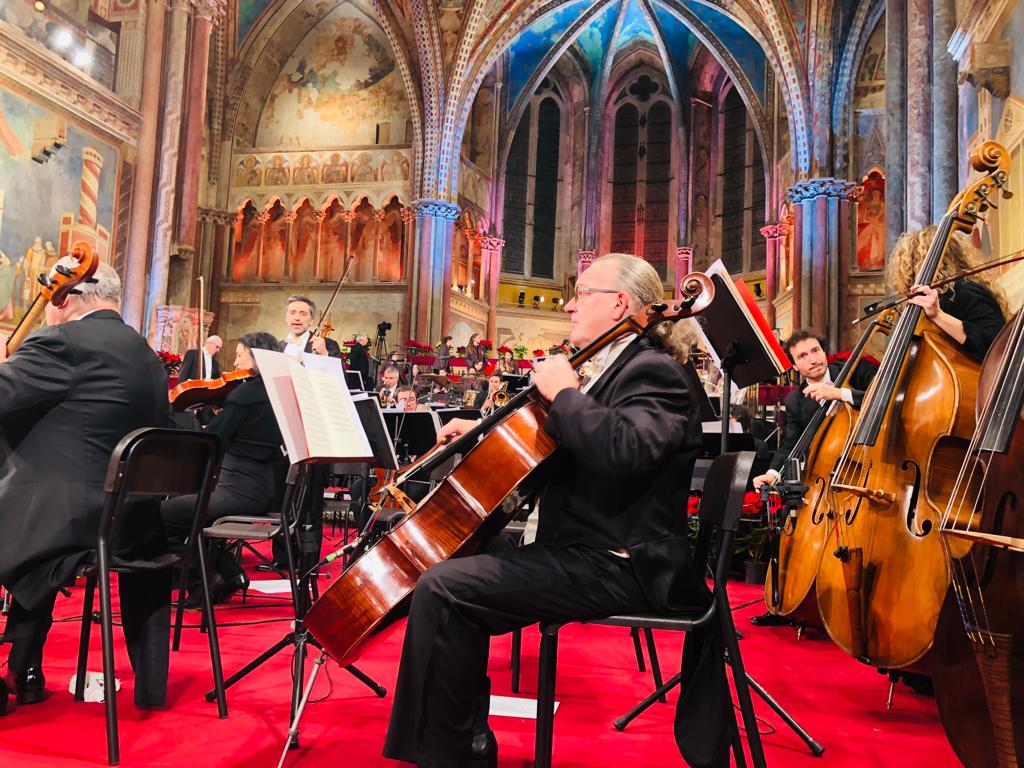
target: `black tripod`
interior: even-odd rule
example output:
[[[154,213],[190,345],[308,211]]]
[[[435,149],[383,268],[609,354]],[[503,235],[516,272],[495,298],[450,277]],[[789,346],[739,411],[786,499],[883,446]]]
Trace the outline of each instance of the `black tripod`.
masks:
[[[288,574],[294,617],[293,629],[267,650],[224,681],[225,689],[239,681],[286,648],[291,647],[293,655],[292,671],[291,720],[295,717],[303,694],[302,687],[308,644],[320,649],[319,643],[305,629],[303,619],[311,605],[313,585],[312,578],[318,569],[306,569],[300,577],[292,535],[292,521],[301,521],[302,501],[309,477],[311,464],[291,464],[288,472],[286,490],[281,512],[281,521],[286,553]],[[344,668],[357,679],[368,687],[379,697],[384,697],[388,691],[354,666],[350,665]],[[290,748],[298,747],[298,730],[290,734]],[[213,702],[216,691],[209,691],[206,695],[207,701]]]

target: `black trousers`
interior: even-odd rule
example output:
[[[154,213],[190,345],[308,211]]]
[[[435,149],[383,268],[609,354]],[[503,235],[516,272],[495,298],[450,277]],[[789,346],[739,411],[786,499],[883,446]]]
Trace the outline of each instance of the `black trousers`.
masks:
[[[165,703],[167,684],[170,611],[171,571],[164,570],[148,573],[125,573],[118,576],[122,627],[135,677],[134,697],[136,705],[150,707],[161,706]],[[44,644],[53,622],[53,609],[57,593],[56,589],[34,609],[25,608],[13,594],[4,637],[12,644],[7,663],[13,675],[23,674],[30,667],[42,668]]]
[[[469,759],[480,690],[484,688],[490,636],[506,633],[536,622],[598,619],[621,612],[651,610],[629,560],[603,550],[574,546],[561,548],[535,543],[525,547],[449,561],[431,567],[420,577],[412,598],[392,712],[385,743],[384,756],[406,761],[457,765]]]

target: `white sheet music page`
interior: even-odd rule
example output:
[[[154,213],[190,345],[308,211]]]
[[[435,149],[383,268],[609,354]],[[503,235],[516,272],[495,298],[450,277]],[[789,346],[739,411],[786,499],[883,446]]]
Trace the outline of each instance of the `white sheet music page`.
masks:
[[[304,366],[296,360],[288,359],[295,393],[301,413],[310,457],[347,461],[367,461],[373,459],[373,452],[364,433],[350,393],[344,383],[343,375],[339,376],[341,368],[340,361],[328,358],[337,366],[338,370],[328,372],[318,359],[314,365]]]
[[[303,420],[297,400],[288,362],[291,358],[283,353],[260,349],[253,349],[252,351],[265,386],[291,463],[304,460],[310,456],[307,444]]]

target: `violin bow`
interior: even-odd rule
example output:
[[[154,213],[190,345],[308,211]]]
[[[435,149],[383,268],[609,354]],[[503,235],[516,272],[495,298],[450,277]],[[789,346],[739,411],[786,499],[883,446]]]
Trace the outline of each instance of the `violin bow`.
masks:
[[[342,275],[337,283],[333,293],[330,299],[324,309],[318,321],[317,326],[312,335],[320,335],[322,327],[339,293],[349,274],[355,259],[355,255],[350,255],[347,260],[345,268]]]

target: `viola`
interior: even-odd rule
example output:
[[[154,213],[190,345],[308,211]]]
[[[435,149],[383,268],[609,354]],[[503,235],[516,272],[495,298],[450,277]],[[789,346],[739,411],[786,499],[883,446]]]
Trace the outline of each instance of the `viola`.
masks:
[[[888,669],[901,669],[925,657],[932,645],[936,625],[950,582],[938,527],[975,426],[975,407],[980,365],[924,315],[920,306],[909,305],[901,312],[878,371],[865,396],[853,433],[829,478],[828,495],[834,550],[820,562],[816,585],[819,611],[827,633],[841,648],[865,663]],[[972,153],[972,164],[983,176],[958,194],[943,217],[915,281],[924,286],[932,281],[950,238],[957,232],[970,233],[999,190],[1003,191],[1009,176],[1009,154],[996,142],[985,142]]]
[[[243,382],[255,376],[254,371],[247,369],[234,370],[214,379],[204,379],[190,380],[179,384],[169,391],[169,401],[174,411],[183,411],[193,407],[200,406],[216,405],[222,403],[231,391]]]
[[[934,671],[937,703],[942,724],[959,759],[970,768],[1018,766],[1024,759],[1024,730],[1019,725],[1024,706],[1024,588],[1024,477],[1020,471],[1024,457],[1024,312],[1019,311],[994,341],[983,364],[979,386],[977,426],[940,527],[953,583],[937,625],[934,648]],[[963,546],[970,545],[970,551],[962,555]]]
[[[99,263],[99,259],[87,243],[79,242],[74,245],[69,255],[77,260],[77,265],[72,267],[61,265],[55,268],[53,276],[41,274],[37,277],[42,287],[26,312],[6,341],[7,356],[13,354],[32,330],[36,327],[47,303],[59,307],[80,283],[92,280]]]
[[[327,654],[343,665],[351,664],[383,630],[401,618],[420,574],[435,563],[470,554],[497,535],[524,500],[537,491],[542,483],[539,468],[556,449],[555,441],[543,430],[549,408],[532,385],[515,396],[504,409],[497,410],[450,444],[435,449],[406,468],[393,485],[401,484],[417,470],[437,467],[458,453],[464,458],[417,507],[346,570],[319,598],[304,618],[305,625]],[[700,313],[709,305],[714,290],[710,280],[699,272],[683,278],[683,300],[672,308],[663,303],[650,305],[632,317],[626,318],[569,359],[576,369],[615,340],[631,334],[656,335],[666,322]]]

